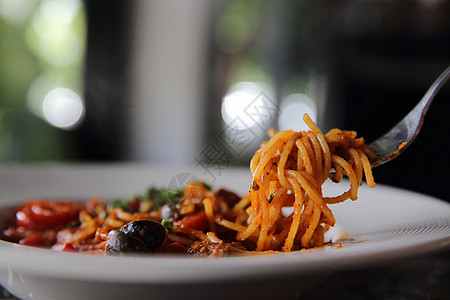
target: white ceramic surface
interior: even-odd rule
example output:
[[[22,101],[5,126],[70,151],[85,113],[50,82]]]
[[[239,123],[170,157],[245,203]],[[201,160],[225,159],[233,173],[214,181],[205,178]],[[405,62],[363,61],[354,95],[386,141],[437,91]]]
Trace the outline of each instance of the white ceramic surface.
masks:
[[[49,250],[26,247],[0,241],[0,283],[18,297],[25,299],[176,299],[210,298],[213,294],[215,299],[250,299],[254,297],[291,298],[316,284],[328,273],[336,268],[351,268],[406,258],[450,247],[450,204],[431,197],[378,184],[373,190],[364,186],[360,189],[359,200],[330,206],[337,220],[336,231],[348,233],[353,237],[354,242],[344,242],[342,247],[332,246],[289,254],[247,257],[228,257],[216,259],[185,257],[151,256],[141,257],[101,257],[70,253],[60,253]],[[4,207],[21,202],[30,197],[41,197],[86,199],[94,195],[108,198],[129,196],[143,191],[152,184],[162,187],[187,177],[204,179],[217,188],[223,186],[244,194],[248,189],[250,181],[248,170],[238,169],[215,170],[214,177],[199,167],[179,166],[98,165],[68,166],[41,165],[37,166],[11,166],[0,169],[0,205]],[[340,188],[333,184],[328,184],[325,191],[332,194],[339,192]]]

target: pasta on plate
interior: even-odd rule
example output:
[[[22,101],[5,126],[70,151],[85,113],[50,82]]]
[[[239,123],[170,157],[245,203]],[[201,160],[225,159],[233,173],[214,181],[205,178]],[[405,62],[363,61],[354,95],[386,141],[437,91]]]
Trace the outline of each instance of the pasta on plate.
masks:
[[[120,255],[128,253],[182,253],[200,256],[210,256],[268,254],[303,250],[324,245],[324,233],[336,223],[329,205],[350,199],[356,200],[364,177],[369,187],[375,187],[370,162],[376,156],[355,132],[333,129],[324,135],[306,113],[303,119],[311,130],[298,132],[290,130],[277,132],[269,130],[270,139],[262,143],[250,161],[251,183],[248,194],[242,197],[226,189],[212,190],[205,182],[192,182],[178,190],[150,188],[144,193],[127,200],[117,200],[107,203],[96,196],[85,203],[70,201],[57,201],[46,199],[32,199],[17,208],[15,212],[15,223],[3,231],[3,239],[25,245],[45,247],[55,250],[110,255]],[[348,177],[349,189],[341,194],[330,197],[323,197],[322,184],[329,179],[336,183],[341,182],[344,176]]]

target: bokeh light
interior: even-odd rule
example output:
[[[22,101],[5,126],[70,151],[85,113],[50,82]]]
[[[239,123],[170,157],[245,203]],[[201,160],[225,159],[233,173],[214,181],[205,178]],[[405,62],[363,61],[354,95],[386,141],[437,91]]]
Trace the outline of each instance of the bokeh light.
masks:
[[[84,48],[82,36],[78,34],[76,26],[71,25],[80,10],[80,5],[79,0],[65,0],[61,1],[47,0],[42,2],[40,6],[34,11],[32,22],[32,28],[36,35],[32,35],[30,43],[43,60],[56,67],[66,66],[75,62],[79,61],[83,53]]]
[[[221,112],[224,122],[229,126],[236,129],[243,129],[257,126],[263,126],[273,120],[267,120],[273,116],[267,114],[268,111],[276,111],[276,104],[272,99],[274,98],[272,89],[265,84],[252,82],[239,82],[231,87],[223,99]]]
[[[82,99],[72,90],[65,88],[56,88],[47,94],[42,104],[43,116],[45,117],[46,121],[56,127],[64,129],[69,129],[75,127],[82,119],[84,115],[84,105]]]
[[[315,122],[317,122],[317,109],[316,104],[311,98],[304,94],[300,93],[294,93],[289,95],[281,101],[280,108],[280,114],[278,120],[278,125],[280,130],[296,130],[294,131],[309,130],[308,126],[302,121],[303,114],[307,113],[311,119]]]
[[[80,9],[81,5],[79,0],[46,0],[42,2],[42,3],[38,11],[46,22],[50,24],[57,25],[67,25],[73,21],[77,15]]]
[[[4,20],[14,24],[21,23],[27,20],[32,11],[36,4],[36,0],[0,0],[0,17]]]

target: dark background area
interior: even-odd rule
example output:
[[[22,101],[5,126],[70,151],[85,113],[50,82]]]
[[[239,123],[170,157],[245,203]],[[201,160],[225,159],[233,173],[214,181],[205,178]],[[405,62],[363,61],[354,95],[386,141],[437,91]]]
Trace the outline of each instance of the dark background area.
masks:
[[[86,107],[86,119],[77,131],[75,139],[79,141],[80,150],[78,159],[86,161],[111,161],[124,159],[126,151],[126,116],[124,112],[128,100],[130,75],[129,64],[131,54],[131,46],[132,38],[134,5],[135,1],[85,1],[86,13],[88,26],[87,35],[87,50],[84,74]]]
[[[325,98],[320,102],[318,122],[322,130],[326,131],[334,127],[356,131],[369,142],[379,137],[391,128],[414,107],[441,72],[450,65],[450,1],[429,2],[423,1],[399,1],[395,2],[377,1],[339,1],[293,2],[287,1],[285,15],[290,17],[284,20],[290,30],[286,36],[287,56],[276,72],[282,79],[303,71],[311,65],[315,65],[326,74],[328,87]],[[432,104],[419,137],[399,158],[373,170],[376,182],[409,189],[450,201],[448,190],[450,159],[448,153],[450,146],[447,120],[450,110],[450,86],[447,82]],[[280,49],[274,56],[284,52]]]

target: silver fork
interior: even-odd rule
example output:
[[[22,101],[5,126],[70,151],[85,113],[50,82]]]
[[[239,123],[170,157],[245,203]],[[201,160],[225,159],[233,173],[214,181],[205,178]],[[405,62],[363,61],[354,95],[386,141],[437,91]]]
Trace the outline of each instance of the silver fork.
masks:
[[[417,105],[395,126],[385,134],[367,145],[377,154],[377,159],[371,162],[372,167],[378,166],[392,160],[402,153],[416,138],[423,124],[424,119],[430,105],[435,96],[450,77],[450,67],[449,65],[430,87]]]

